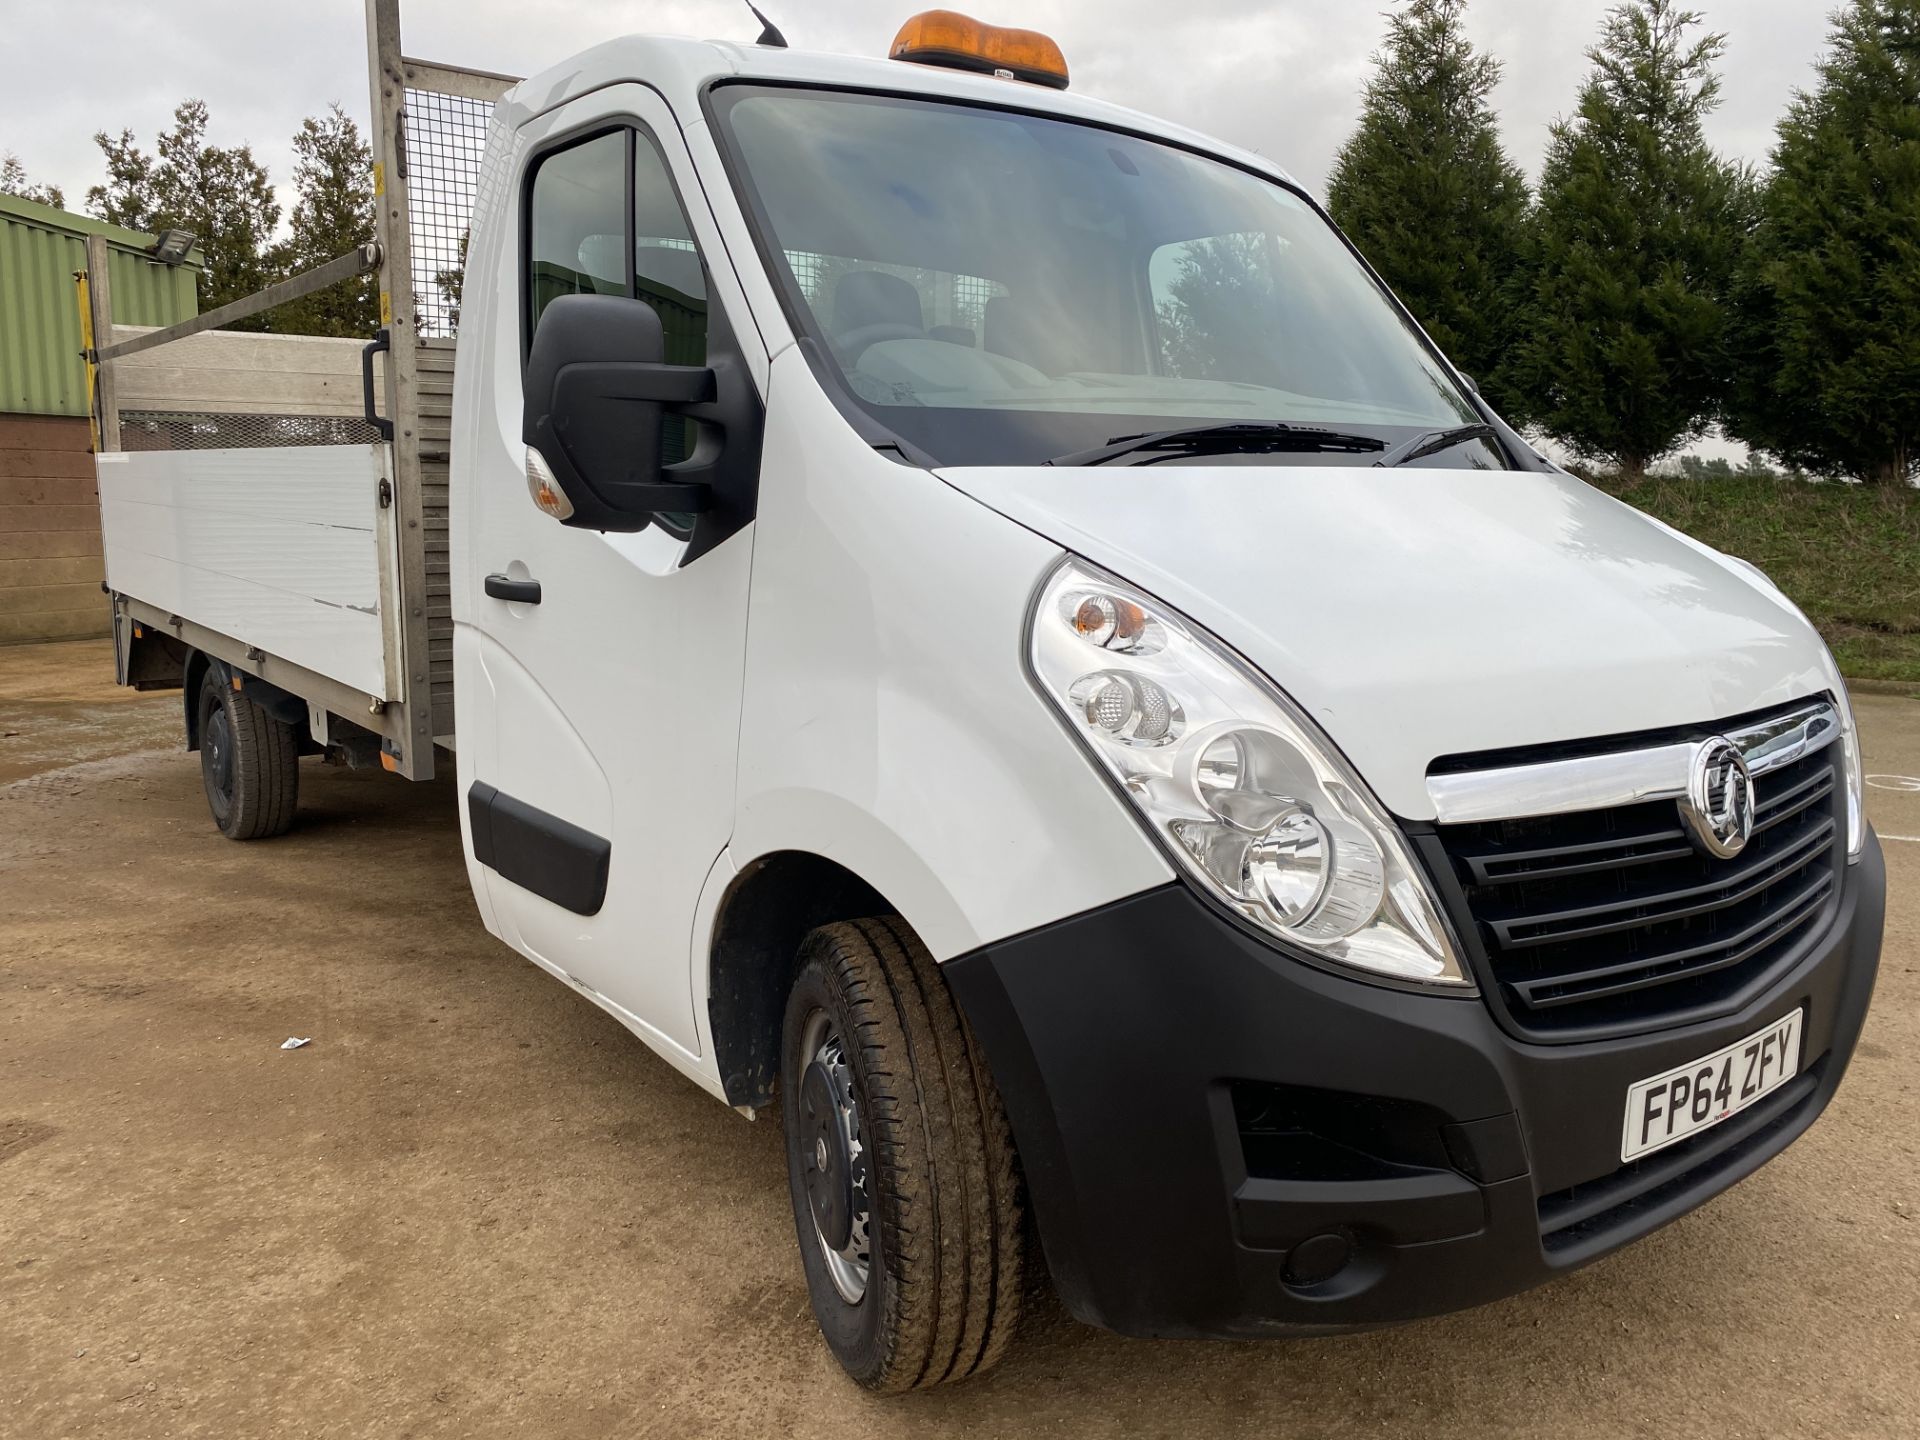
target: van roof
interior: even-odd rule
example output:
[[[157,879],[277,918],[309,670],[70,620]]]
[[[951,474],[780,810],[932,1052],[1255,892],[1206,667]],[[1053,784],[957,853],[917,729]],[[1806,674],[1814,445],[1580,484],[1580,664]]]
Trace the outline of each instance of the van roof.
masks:
[[[687,127],[701,122],[700,93],[715,80],[743,79],[913,94],[1006,106],[1126,129],[1213,154],[1294,184],[1290,175],[1270,159],[1159,118],[1073,92],[957,70],[880,58],[786,49],[673,36],[632,35],[603,42],[517,84],[504,98],[505,120],[514,127],[561,104],[612,84],[641,82],[660,92]]]

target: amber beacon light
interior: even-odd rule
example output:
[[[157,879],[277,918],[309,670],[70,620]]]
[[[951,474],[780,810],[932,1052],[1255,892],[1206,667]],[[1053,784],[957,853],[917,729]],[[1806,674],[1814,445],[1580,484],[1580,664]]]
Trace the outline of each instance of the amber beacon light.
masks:
[[[1057,42],[1038,32],[993,26],[949,10],[929,10],[912,17],[900,28],[889,54],[892,59],[987,73],[1061,89],[1068,88],[1068,68]]]

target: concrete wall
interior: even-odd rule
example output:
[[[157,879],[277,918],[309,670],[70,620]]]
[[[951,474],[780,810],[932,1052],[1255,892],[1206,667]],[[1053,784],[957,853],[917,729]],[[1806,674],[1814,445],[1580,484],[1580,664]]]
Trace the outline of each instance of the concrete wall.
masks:
[[[103,571],[100,523],[88,419],[0,413],[0,644],[98,636],[108,633],[109,609],[100,587]]]

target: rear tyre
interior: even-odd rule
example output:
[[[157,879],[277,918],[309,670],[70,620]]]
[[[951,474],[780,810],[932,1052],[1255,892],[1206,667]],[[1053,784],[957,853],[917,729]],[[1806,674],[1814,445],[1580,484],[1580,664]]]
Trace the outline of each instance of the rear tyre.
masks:
[[[197,699],[197,723],[203,784],[214,823],[229,839],[250,840],[283,835],[293,824],[297,802],[299,744],[294,729],[232,689],[222,670],[208,666]]]
[[[903,921],[887,917],[826,925],[808,935],[787,1009],[783,1034],[781,1092],[792,1205],[812,1306],[830,1348],[851,1377],[872,1391],[894,1393],[965,1379],[997,1364],[1017,1327],[1023,1290],[1024,1230],[1014,1151],[1000,1096],[935,963]]]

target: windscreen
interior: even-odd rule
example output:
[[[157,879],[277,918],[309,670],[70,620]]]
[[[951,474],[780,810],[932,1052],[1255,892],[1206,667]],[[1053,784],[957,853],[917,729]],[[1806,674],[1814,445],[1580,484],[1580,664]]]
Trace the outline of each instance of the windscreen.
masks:
[[[1315,208],[1287,187],[1222,162],[1116,131],[1020,112],[899,97],[768,87],[725,87],[715,103],[753,215],[795,318],[850,396],[880,424],[943,464],[1034,464],[1128,435],[1221,422],[1280,422],[1394,443],[1482,418],[1439,361]],[[1370,464],[1375,454],[1350,445],[1344,452],[1208,454],[1208,463]],[[1418,463],[1503,468],[1495,445],[1474,439]]]

